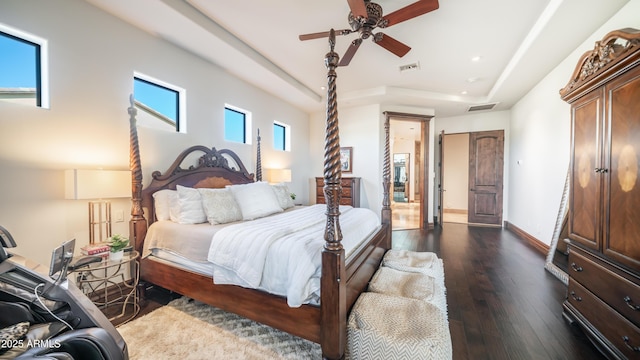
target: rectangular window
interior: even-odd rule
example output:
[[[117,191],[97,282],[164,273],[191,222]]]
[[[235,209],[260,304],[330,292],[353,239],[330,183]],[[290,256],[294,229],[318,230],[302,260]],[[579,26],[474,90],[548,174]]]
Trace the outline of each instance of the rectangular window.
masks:
[[[0,99],[17,103],[22,103],[45,108],[49,108],[47,76],[46,55],[46,40],[36,37],[0,24]]]
[[[225,140],[230,141],[242,143],[251,143],[247,141],[248,126],[247,113],[241,110],[227,106],[225,106],[224,123],[224,132]]]
[[[276,150],[286,151],[290,151],[290,126],[286,124],[276,121],[274,121],[273,128],[273,143]]]
[[[161,81],[145,76],[138,74],[134,74],[134,96],[137,107],[145,113],[140,117],[144,119],[146,125],[169,129],[176,131],[181,131],[181,118],[182,110],[181,101],[184,97],[184,90],[178,88]]]

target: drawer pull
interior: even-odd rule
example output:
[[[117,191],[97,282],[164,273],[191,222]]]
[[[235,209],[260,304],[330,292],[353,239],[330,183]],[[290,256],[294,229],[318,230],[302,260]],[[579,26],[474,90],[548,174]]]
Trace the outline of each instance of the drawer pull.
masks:
[[[640,310],[640,305],[635,305],[634,306],[633,301],[629,296],[625,296],[623,300],[627,305],[628,306],[635,311],[636,311]]]
[[[582,299],[581,297],[576,295],[575,291],[571,291],[570,294],[571,296],[574,300],[579,302],[583,300]]]
[[[571,265],[572,269],[577,272],[582,272],[583,270],[584,269],[580,266],[577,266],[575,262],[572,262]]]
[[[629,344],[630,339],[626,336],[623,336],[622,338],[626,346],[630,349],[635,352],[640,352],[640,347],[636,346],[633,346]]]

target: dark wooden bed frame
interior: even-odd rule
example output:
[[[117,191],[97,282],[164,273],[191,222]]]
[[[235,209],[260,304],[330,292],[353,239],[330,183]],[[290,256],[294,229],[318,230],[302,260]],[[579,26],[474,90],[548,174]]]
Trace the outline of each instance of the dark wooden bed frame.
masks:
[[[360,294],[365,291],[372,276],[377,269],[385,252],[391,247],[391,213],[389,193],[390,183],[389,121],[385,123],[385,142],[383,180],[384,195],[380,229],[369,237],[346,261],[339,219],[339,198],[341,190],[340,151],[336,93],[336,69],[339,57],[334,51],[335,38],[333,32],[329,40],[331,50],[324,59],[328,69],[328,87],[324,166],[324,191],[327,204],[327,218],[322,255],[321,297],[319,306],[303,305],[298,308],[289,308],[285,298],[260,291],[231,285],[215,285],[210,277],[146,258],[140,261],[140,279],[222,309],[273,327],[320,344],[324,359],[342,359],[345,353],[348,313]],[[248,172],[236,154],[229,150],[218,150],[196,145],[182,152],[166,172],[153,172],[151,182],[143,191],[142,186],[142,174],[136,125],[136,111],[132,100],[130,115],[130,156],[132,175],[132,208],[130,224],[130,237],[137,251],[142,252],[147,228],[155,219],[152,193],[162,189],[174,189],[178,186],[217,188],[230,184],[239,184],[253,182],[255,177]],[[202,153],[197,165],[184,169],[180,166],[185,159],[195,153]],[[259,159],[256,172],[261,175]],[[229,159],[236,163],[237,167],[229,165]],[[260,152],[258,143],[258,160]]]

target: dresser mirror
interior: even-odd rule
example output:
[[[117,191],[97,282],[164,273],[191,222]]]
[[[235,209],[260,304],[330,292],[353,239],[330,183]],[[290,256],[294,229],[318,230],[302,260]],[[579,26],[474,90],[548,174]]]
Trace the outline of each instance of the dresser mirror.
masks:
[[[564,240],[568,238],[568,204],[570,177],[569,179],[569,171],[566,178],[557,218],[545,263],[545,269],[554,275],[566,285],[568,284],[568,274],[567,276],[569,247],[567,241]]]

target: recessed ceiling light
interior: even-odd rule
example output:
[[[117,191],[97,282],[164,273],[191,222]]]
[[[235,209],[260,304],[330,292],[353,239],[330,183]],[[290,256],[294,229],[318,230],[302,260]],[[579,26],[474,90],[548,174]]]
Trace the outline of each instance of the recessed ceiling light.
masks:
[[[466,95],[468,92],[465,90],[461,91],[462,96],[463,95]]]
[[[469,79],[468,77],[466,81],[469,83],[473,83],[478,81],[480,79],[476,77],[470,77]]]
[[[326,86],[321,86],[320,89],[322,90],[326,90]]]
[[[473,56],[471,59],[472,62],[477,62],[481,60],[481,56]]]

